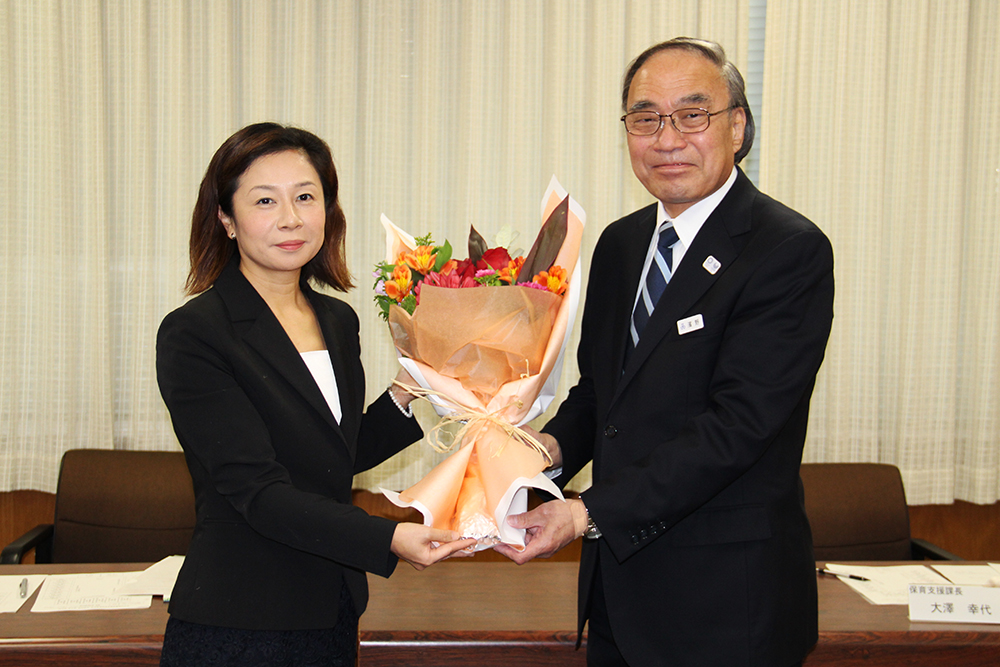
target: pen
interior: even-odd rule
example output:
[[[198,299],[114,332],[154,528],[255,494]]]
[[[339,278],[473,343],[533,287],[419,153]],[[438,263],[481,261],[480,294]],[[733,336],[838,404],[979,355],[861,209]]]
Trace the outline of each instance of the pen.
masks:
[[[870,581],[868,578],[858,575],[844,573],[840,573],[828,570],[821,568],[816,568],[817,573],[824,575],[849,578],[850,579],[861,581]]]
[[[22,599],[27,597],[28,583],[28,578],[22,578],[19,587],[19,594]]]

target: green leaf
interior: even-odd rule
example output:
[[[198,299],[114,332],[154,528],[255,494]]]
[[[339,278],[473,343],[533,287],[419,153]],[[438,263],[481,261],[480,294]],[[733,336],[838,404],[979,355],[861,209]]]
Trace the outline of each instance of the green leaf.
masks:
[[[475,230],[474,226],[470,226],[470,231],[468,243],[469,257],[470,262],[474,264],[480,261],[483,255],[488,248],[487,241]]]
[[[411,316],[414,311],[417,304],[415,296],[411,293],[405,297],[399,305],[405,309]]]
[[[452,258],[453,250],[450,242],[446,239],[443,246],[439,247],[437,251],[437,255],[435,265],[433,270],[438,273],[444,265]]]
[[[474,277],[473,280],[478,283],[485,286],[502,286],[503,284],[500,279],[498,274],[494,273],[486,275]]]
[[[553,211],[542,227],[518,275],[518,282],[530,282],[534,276],[543,271],[547,271],[554,263],[567,234],[569,196],[567,196]]]

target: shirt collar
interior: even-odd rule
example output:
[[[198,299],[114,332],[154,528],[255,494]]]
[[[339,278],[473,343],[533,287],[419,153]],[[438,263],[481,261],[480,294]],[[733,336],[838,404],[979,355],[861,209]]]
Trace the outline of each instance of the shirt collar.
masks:
[[[693,204],[675,218],[670,218],[666,211],[662,202],[658,202],[656,235],[661,231],[666,221],[672,221],[680,241],[685,248],[689,247],[707,219],[730,190],[735,182],[738,169],[734,166],[728,178],[720,188],[703,199]]]

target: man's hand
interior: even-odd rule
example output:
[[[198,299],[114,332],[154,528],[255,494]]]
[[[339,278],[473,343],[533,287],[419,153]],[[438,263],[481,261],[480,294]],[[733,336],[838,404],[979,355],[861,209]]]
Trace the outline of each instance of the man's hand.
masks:
[[[579,498],[566,501],[560,500],[549,501],[528,512],[508,517],[508,522],[512,527],[526,529],[526,548],[521,552],[510,545],[502,544],[494,546],[494,550],[509,558],[519,564],[523,564],[537,557],[548,558],[585,532],[587,524],[587,515],[584,503]]]
[[[472,538],[461,540],[458,532],[435,529],[415,523],[399,523],[393,534],[390,550],[401,559],[407,562],[419,571],[431,565],[475,545],[477,541]]]
[[[539,441],[546,450],[553,463],[548,468],[553,469],[562,467],[562,458],[561,449],[559,444],[555,437],[549,434],[539,432],[528,426],[522,426],[521,429]]]

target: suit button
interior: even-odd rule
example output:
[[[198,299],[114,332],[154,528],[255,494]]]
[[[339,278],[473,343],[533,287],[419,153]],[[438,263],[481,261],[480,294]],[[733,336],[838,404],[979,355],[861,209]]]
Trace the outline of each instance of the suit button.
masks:
[[[643,540],[647,539],[648,535],[647,530],[643,529],[640,532],[640,536]]]
[[[608,425],[604,430],[604,434],[608,439],[612,439],[618,434],[617,428],[613,425]]]

